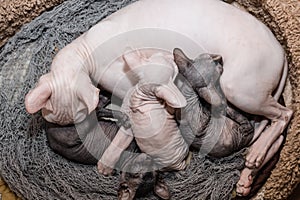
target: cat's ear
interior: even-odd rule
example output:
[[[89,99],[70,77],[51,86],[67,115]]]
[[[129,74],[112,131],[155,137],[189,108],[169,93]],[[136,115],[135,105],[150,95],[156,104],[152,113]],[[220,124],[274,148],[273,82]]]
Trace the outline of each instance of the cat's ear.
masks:
[[[156,90],[155,95],[159,98],[163,99],[170,107],[177,108],[181,108],[186,106],[187,104],[187,102],[185,98],[173,82],[171,79],[167,85],[161,85],[156,88]]]
[[[213,60],[215,62],[218,64],[222,65],[223,67],[223,60],[221,55],[214,54],[210,54],[210,56]]]
[[[179,69],[183,69],[189,66],[189,63],[193,62],[192,61],[191,59],[187,57],[181,49],[177,48],[176,47],[173,51],[174,60]]]
[[[25,98],[25,107],[28,113],[33,114],[37,112],[43,108],[45,108],[48,110],[52,110],[50,99],[52,93],[51,88],[49,84],[49,78],[50,74],[45,74],[47,75],[44,75],[40,78],[38,83],[36,87],[28,92],[28,93]]]

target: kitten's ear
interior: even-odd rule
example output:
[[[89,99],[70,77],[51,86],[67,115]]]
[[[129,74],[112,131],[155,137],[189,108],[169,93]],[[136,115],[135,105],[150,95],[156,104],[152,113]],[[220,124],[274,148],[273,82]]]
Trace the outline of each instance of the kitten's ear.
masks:
[[[177,108],[181,108],[186,106],[187,102],[185,98],[173,82],[171,79],[167,85],[162,85],[157,87],[156,92],[155,91],[156,96],[166,101],[166,102],[170,107]]]
[[[214,54],[210,54],[210,55],[214,62],[215,62],[223,66],[223,60],[221,55]]]
[[[192,60],[186,56],[182,50],[178,48],[175,48],[173,51],[174,60],[179,69],[188,67],[188,64],[193,61]]]
[[[33,114],[37,112],[43,108],[45,108],[49,110],[52,110],[52,108],[50,100],[49,100],[52,93],[51,88],[48,81],[49,81],[49,78],[50,74],[45,74],[47,75],[44,75],[40,78],[38,83],[36,87],[28,92],[28,93],[25,98],[25,107],[28,113]]]

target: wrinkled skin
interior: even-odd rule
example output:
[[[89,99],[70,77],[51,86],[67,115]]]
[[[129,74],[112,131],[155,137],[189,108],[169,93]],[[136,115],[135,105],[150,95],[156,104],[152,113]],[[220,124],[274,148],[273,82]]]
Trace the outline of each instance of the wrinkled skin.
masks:
[[[163,0],[141,0],[126,7],[108,17],[93,27],[59,52],[53,61],[50,72],[41,77],[35,89],[31,90],[26,97],[25,104],[28,113],[34,113],[42,109],[43,117],[50,122],[61,124],[81,123],[97,106],[99,89],[94,86],[98,84],[108,91],[123,99],[126,93],[136,82],[128,77],[123,79],[127,72],[123,58],[115,59],[124,53],[128,47],[135,48],[154,48],[154,51],[147,50],[143,51],[148,57],[158,52],[172,51],[174,46],[182,46],[189,51],[189,56],[195,57],[201,53],[201,48],[189,49],[184,40],[177,40],[175,45],[173,40],[169,40],[168,34],[163,39],[161,34],[153,37],[157,30],[171,30],[175,33],[186,36],[203,48],[203,50],[221,55],[224,60],[224,71],[220,79],[221,87],[227,100],[236,107],[244,112],[262,116],[271,121],[271,126],[264,130],[267,120],[263,121],[261,126],[255,130],[254,142],[251,146],[246,157],[246,170],[238,185],[238,193],[247,196],[251,183],[249,178],[251,170],[255,171],[265,163],[277,150],[277,146],[282,140],[280,136],[290,120],[293,112],[289,109],[281,105],[277,101],[283,89],[287,73],[287,65],[283,49],[267,27],[250,15],[218,0]],[[150,27],[149,35],[142,31],[137,40],[122,39],[122,34],[132,31],[143,30]],[[107,46],[108,41],[118,35],[121,36],[115,42]]]
[[[174,109],[170,106],[168,101],[160,98],[165,97],[170,98],[175,92],[179,92],[175,86],[163,85],[151,83],[146,83],[144,84],[138,84],[133,91],[128,94],[129,98],[128,105],[126,99],[122,107],[125,113],[129,116],[132,126],[133,135],[141,151],[146,153],[152,157],[158,169],[183,170],[186,166],[185,159],[188,153],[188,146],[182,137],[174,116]],[[173,98],[175,99],[182,99],[184,103],[185,101],[184,97]],[[167,93],[162,96],[160,95],[163,93]]]
[[[142,57],[137,53],[130,53],[123,56],[128,66],[140,79],[138,84],[129,91],[123,101],[122,110],[129,116],[131,124],[131,130],[126,133],[119,133],[112,142],[112,144],[122,144],[123,147],[114,145],[106,150],[98,163],[98,169],[101,174],[108,167],[113,168],[118,159],[116,155],[116,149],[126,148],[130,144],[131,140],[128,140],[128,136],[132,136],[132,141],[134,138],[141,151],[148,155],[153,159],[151,165],[154,170],[166,171],[167,170],[183,170],[186,166],[186,158],[190,148],[183,138],[174,117],[174,108],[183,108],[186,104],[186,100],[174,84],[172,79],[176,77],[176,72],[162,71],[151,76],[141,75],[139,69],[140,66],[144,66],[148,63],[152,64],[151,60]],[[169,199],[169,192],[167,188],[161,187],[161,181],[158,181],[155,188],[156,194],[164,199]],[[126,195],[120,199],[133,199],[137,184],[132,186],[128,185],[125,192],[119,194]],[[175,74],[174,77],[170,77],[170,74]],[[156,59],[161,59],[161,57],[156,57]],[[167,61],[165,64],[170,65]],[[116,158],[115,160],[111,158]]]
[[[174,49],[174,60],[178,67],[180,73],[183,77],[183,84],[179,85],[179,89],[187,100],[187,106],[176,112],[176,118],[179,122],[181,131],[186,141],[195,149],[209,154],[210,156],[219,157],[227,156],[234,152],[239,150],[249,145],[254,133],[254,129],[249,120],[238,111],[226,105],[225,98],[220,87],[220,77],[223,71],[223,64],[222,57],[218,55],[201,54],[194,60],[189,59],[180,49]]]

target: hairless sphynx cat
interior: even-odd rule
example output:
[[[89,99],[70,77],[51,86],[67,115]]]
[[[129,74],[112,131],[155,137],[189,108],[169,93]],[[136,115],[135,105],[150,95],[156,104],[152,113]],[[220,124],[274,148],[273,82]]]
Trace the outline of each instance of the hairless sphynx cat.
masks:
[[[141,151],[152,157],[151,167],[154,173],[157,171],[163,171],[184,170],[187,164],[188,160],[189,147],[181,134],[175,119],[174,112],[174,107],[181,107],[185,105],[186,101],[174,84],[172,79],[168,82],[164,83],[150,83],[141,81],[127,94],[123,102],[122,109],[130,118],[132,132],[126,134],[131,134],[134,138]],[[127,199],[133,199],[138,185],[135,187],[127,187],[127,191],[130,195],[126,194],[129,198]],[[160,192],[160,197],[164,199],[169,199],[170,197],[167,187],[164,192]],[[98,164],[98,169],[102,171],[102,157]],[[122,137],[117,137],[123,144],[126,140],[122,141]],[[113,152],[106,151],[104,154],[110,155]],[[162,189],[157,189],[154,191],[162,191]],[[112,162],[111,158],[108,162]],[[160,182],[163,182],[160,177]]]
[[[185,169],[189,151],[189,147],[182,136],[175,119],[174,113],[174,108],[183,108],[186,104],[186,100],[173,82],[177,75],[174,71],[172,57],[169,62],[162,54],[154,55],[149,58],[141,56],[138,52],[128,53],[123,56],[127,65],[131,71],[139,80],[138,84],[129,91],[123,101],[121,111],[127,114],[130,118],[131,128],[117,134],[111,145],[104,153],[98,163],[98,169],[101,173],[111,170],[119,158],[116,154],[116,148],[123,150],[131,143],[131,140],[135,139],[141,151],[152,157],[152,169],[157,171],[181,170]],[[135,187],[127,187],[128,195],[124,190],[123,195],[129,197],[126,199],[133,199],[138,185]],[[157,67],[162,68],[160,65],[165,65],[164,70],[157,70],[156,73],[144,73],[148,68],[153,69],[155,64],[159,65]],[[160,197],[164,199],[169,199],[169,193],[166,188],[164,193],[160,192]],[[123,151],[118,151],[120,156]],[[161,188],[154,191],[162,191]]]
[[[220,87],[220,77],[223,71],[223,64],[222,57],[218,55],[202,54],[198,56],[195,60],[190,59],[179,49],[174,49],[173,53],[175,62],[178,66],[180,75],[184,76],[183,84],[178,84],[179,89],[187,100],[187,105],[182,110],[177,109],[176,118],[179,122],[182,134],[187,142],[194,148],[214,157],[222,157],[227,156],[249,145],[253,137],[254,129],[248,118],[246,117],[236,109],[233,108],[228,105],[221,108],[214,108],[207,102],[212,102],[216,97],[224,95]]]
[[[283,89],[287,74],[287,64],[284,51],[270,30],[263,24],[251,15],[232,6],[218,0],[163,0],[140,0],[116,12],[100,22],[59,52],[54,59],[49,73],[41,77],[37,86],[26,96],[25,103],[26,108],[29,113],[34,113],[42,109],[44,118],[50,122],[62,124],[80,123],[97,107],[99,89],[95,88],[98,85],[122,99],[130,88],[138,82],[126,76],[128,70],[121,56],[128,47],[142,49],[149,56],[158,52],[168,51],[170,56],[175,46],[183,48],[184,51],[188,51],[188,55],[194,57],[204,51],[221,55],[224,60],[224,70],[220,80],[221,87],[227,100],[237,108],[247,113],[263,116],[271,121],[271,125],[264,130],[267,120],[263,121],[261,126],[255,130],[255,141],[251,146],[246,157],[246,167],[242,174],[238,187],[239,194],[248,195],[251,184],[251,174],[265,162],[265,158],[273,155],[277,146],[283,141],[280,136],[290,120],[293,112],[277,102]],[[199,48],[192,48],[186,38],[197,44]],[[209,102],[216,103],[221,101]]]

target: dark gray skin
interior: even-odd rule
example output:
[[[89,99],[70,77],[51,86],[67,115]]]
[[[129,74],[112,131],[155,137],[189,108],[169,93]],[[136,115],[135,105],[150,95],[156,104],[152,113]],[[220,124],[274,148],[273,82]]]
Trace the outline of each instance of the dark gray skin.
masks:
[[[72,125],[62,126],[56,124],[50,123],[46,121],[46,132],[50,147],[57,153],[70,160],[81,163],[86,164],[96,164],[103,153],[109,145],[111,140],[113,139],[122,124],[123,125],[129,128],[128,120],[127,116],[119,111],[115,111],[104,108],[111,101],[107,95],[100,94],[100,100],[98,105],[95,111],[96,113],[97,120],[93,120],[93,114],[89,115],[86,120],[81,123],[76,125]],[[100,126],[104,133],[97,134],[93,131],[96,127],[96,122],[98,122]],[[129,146],[129,151],[137,151],[137,148],[134,143]],[[104,117],[118,119],[117,121],[105,120],[103,119]],[[101,141],[101,148],[93,141]]]
[[[187,101],[187,107],[177,111],[176,117],[179,122],[181,131],[183,136],[190,145],[194,148],[206,152],[209,156],[220,157],[227,156],[233,152],[241,149],[250,143],[254,133],[254,129],[248,118],[244,116],[241,112],[231,106],[226,104],[225,98],[220,87],[220,77],[223,71],[222,65],[223,63],[221,56],[208,54],[202,54],[194,60],[190,59],[179,49],[174,49],[173,53],[175,62],[177,64],[180,74],[185,78],[184,83],[179,88],[179,89],[185,97]]]
[[[110,94],[101,92],[99,98],[99,103],[95,111],[96,113],[97,121],[93,120],[93,114],[89,115],[86,120],[76,125],[61,126],[56,124],[50,123],[46,121],[46,133],[50,147],[58,154],[70,160],[83,164],[96,165],[98,161],[113,139],[121,126],[128,128],[131,126],[127,116],[121,112],[104,108],[110,103]],[[158,196],[162,197],[169,196],[169,192],[168,187],[162,179],[159,173],[153,172],[151,168],[152,158],[145,153],[141,153],[134,140],[124,152],[131,152],[137,154],[123,153],[115,166],[121,170],[122,170],[118,194],[118,199],[133,199],[141,182],[146,178],[150,179],[148,182],[154,183],[154,191]],[[99,131],[96,131],[96,122],[97,122],[103,131],[99,135]],[[103,118],[110,118],[118,121],[106,120]],[[147,184],[151,187],[153,187],[153,185]],[[152,188],[146,188],[150,191]],[[145,175],[150,174],[150,177]]]

